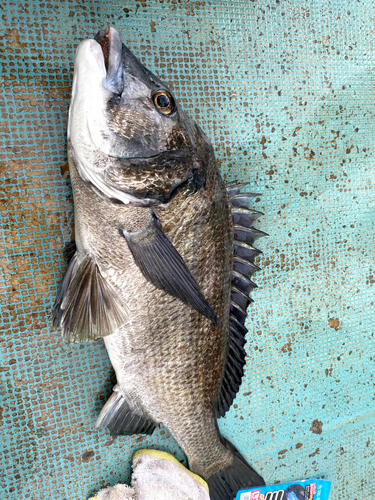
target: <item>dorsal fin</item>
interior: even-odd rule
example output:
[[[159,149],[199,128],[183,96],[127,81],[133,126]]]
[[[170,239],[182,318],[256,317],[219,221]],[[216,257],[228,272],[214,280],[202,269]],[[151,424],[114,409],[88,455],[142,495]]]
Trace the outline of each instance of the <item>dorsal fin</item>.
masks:
[[[232,182],[226,185],[229,200],[232,210],[234,229],[234,251],[231,302],[229,324],[229,343],[221,390],[216,405],[217,416],[222,418],[231,406],[241,384],[245,362],[246,353],[244,347],[246,342],[245,337],[247,331],[245,324],[247,307],[253,301],[249,296],[250,291],[258,286],[250,280],[250,276],[260,268],[254,262],[256,257],[263,252],[254,247],[253,243],[259,238],[268,234],[254,228],[253,224],[262,213],[249,208],[249,203],[257,194],[240,192],[247,184]]]

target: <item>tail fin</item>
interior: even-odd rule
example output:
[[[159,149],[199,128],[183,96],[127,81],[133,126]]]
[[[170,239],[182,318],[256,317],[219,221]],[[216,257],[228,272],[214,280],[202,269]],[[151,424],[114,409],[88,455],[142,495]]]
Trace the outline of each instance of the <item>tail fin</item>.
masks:
[[[158,425],[157,424],[140,413],[131,409],[125,399],[122,395],[118,386],[116,385],[113,390],[112,394],[102,409],[96,423],[96,428],[104,427],[108,429],[111,435],[123,435],[146,434],[152,434],[155,429]]]
[[[229,467],[218,472],[206,480],[209,486],[210,500],[233,500],[239,490],[251,487],[265,485],[263,478],[248,464],[244,458],[233,445],[229,441],[222,438],[225,445],[233,453],[234,457],[232,464]]]

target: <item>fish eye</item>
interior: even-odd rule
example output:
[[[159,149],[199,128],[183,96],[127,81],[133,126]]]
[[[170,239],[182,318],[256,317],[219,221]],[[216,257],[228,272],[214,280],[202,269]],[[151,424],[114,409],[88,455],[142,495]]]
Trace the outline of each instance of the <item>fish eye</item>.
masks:
[[[169,115],[173,113],[175,106],[174,100],[170,93],[164,90],[158,90],[153,96],[153,101],[156,107],[161,113],[165,115]]]

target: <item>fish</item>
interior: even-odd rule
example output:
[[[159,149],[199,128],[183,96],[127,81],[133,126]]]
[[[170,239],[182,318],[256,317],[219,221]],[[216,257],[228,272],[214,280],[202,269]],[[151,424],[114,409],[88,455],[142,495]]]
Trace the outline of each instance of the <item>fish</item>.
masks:
[[[235,181],[225,185],[220,174],[212,145],[200,127],[185,113],[172,91],[140,62],[122,42],[120,35],[112,26],[79,43],[76,53],[67,134],[67,149],[75,212],[75,251],[57,294],[52,313],[52,323],[68,343],[103,339],[118,381],[99,415],[95,427],[107,429],[112,435],[152,434],[161,424],[172,434],[186,455],[190,470],[208,482],[211,500],[231,500],[240,488],[264,484],[264,480],[229,441],[220,435],[217,422],[230,408],[241,384],[245,362],[246,310],[251,301],[249,294],[256,286],[251,277],[258,268],[254,260],[262,252],[254,247],[254,242],[266,234],[253,226],[261,213],[250,208],[251,201],[257,194],[242,191],[247,185]]]

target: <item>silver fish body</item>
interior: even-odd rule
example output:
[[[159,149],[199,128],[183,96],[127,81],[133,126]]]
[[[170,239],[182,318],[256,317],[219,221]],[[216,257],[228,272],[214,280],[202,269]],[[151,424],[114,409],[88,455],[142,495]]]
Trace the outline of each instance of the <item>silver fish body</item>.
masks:
[[[251,195],[240,195],[240,185],[225,186],[219,172],[212,147],[200,128],[184,113],[168,88],[142,65],[122,43],[117,32],[111,29],[99,32],[95,40],[84,40],[77,49],[68,131],[68,153],[75,206],[76,252],[58,293],[53,312],[54,325],[61,329],[64,340],[73,342],[103,338],[117,378],[117,385],[98,418],[97,427],[107,427],[112,434],[151,433],[161,423],[170,431],[187,455],[190,469],[209,482],[211,499],[231,499],[240,487],[263,484],[263,480],[246,462],[234,447],[219,435],[216,419],[230,407],[241,382],[245,357],[244,346],[246,308],[250,300],[247,293],[255,286],[248,277],[256,269],[254,258],[259,252],[251,244],[262,234],[253,229],[253,221],[259,214],[246,207]]]

